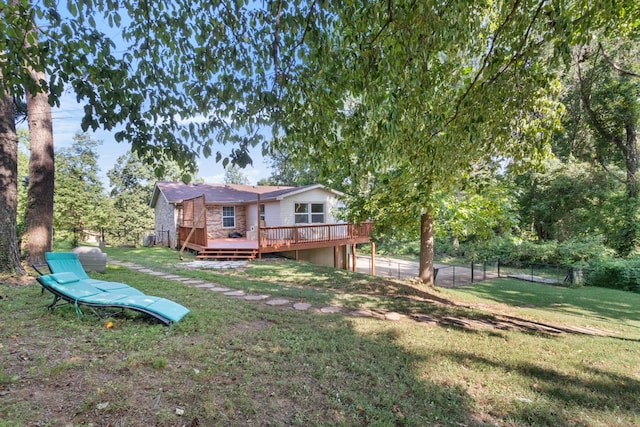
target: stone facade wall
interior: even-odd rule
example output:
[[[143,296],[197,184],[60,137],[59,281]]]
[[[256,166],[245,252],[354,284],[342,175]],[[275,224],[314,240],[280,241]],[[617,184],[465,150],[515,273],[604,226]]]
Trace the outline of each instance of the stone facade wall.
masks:
[[[247,214],[245,206],[234,206],[235,210],[235,227],[231,228],[223,228],[222,213],[222,205],[207,206],[207,232],[210,239],[219,238],[225,238],[229,237],[229,233],[236,232],[242,234],[242,236],[246,236],[247,228]]]
[[[161,193],[155,205],[155,226],[156,244],[173,248],[177,243],[176,235],[177,231],[177,218],[178,213],[173,204],[168,203],[167,199]]]

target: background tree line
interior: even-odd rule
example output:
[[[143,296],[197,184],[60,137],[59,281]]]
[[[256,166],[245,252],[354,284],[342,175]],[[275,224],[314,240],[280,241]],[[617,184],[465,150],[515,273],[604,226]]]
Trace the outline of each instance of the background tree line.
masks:
[[[0,73],[0,137],[3,150],[0,165],[0,267],[4,272],[20,268],[15,241],[16,173],[15,100],[26,99],[30,129],[30,174],[25,217],[46,222],[24,221],[31,257],[45,249],[51,236],[35,234],[52,216],[53,194],[48,184],[53,172],[53,145],[35,131],[51,127],[43,104],[56,105],[63,90],[70,88],[84,105],[83,130],[122,126],[115,136],[143,158],[155,162],[156,173],[163,174],[164,159],[172,159],[189,172],[198,157],[214,157],[225,166],[249,164],[248,147],[262,143],[264,149],[332,187],[347,190],[350,220],[372,219],[380,236],[402,234],[420,241],[420,280],[433,284],[434,236],[444,233],[461,245],[481,234],[459,224],[485,198],[507,193],[500,189],[482,194],[496,184],[508,189],[517,174],[527,172],[553,154],[563,162],[571,156],[583,162],[595,163],[625,186],[623,204],[616,204],[610,224],[597,224],[606,242],[621,255],[632,253],[637,244],[637,135],[637,65],[633,51],[640,37],[640,6],[637,1],[593,2],[586,0],[416,1],[358,0],[298,1],[270,0],[258,5],[248,1],[186,2],[179,0],[155,9],[138,2],[93,1],[80,4],[18,0],[0,7]],[[542,240],[568,227],[539,218],[538,199],[530,199],[529,217],[520,211],[519,230],[533,229]],[[470,208],[450,216],[459,223],[438,224],[444,206],[466,205]],[[495,234],[507,233],[508,220],[487,220],[473,226],[492,227]],[[216,144],[234,145],[228,158],[216,150]],[[492,200],[482,211],[509,212]]]
[[[107,188],[100,176],[100,163],[96,148],[103,142],[90,139],[86,134],[77,133],[69,147],[55,151],[56,177],[54,191],[53,230],[56,239],[69,241],[75,245],[81,242],[82,237],[91,232],[98,234],[105,230],[108,237],[107,244],[138,244],[137,240],[143,233],[147,234],[154,229],[154,215],[149,203],[154,186],[157,179],[153,167],[141,161],[135,153],[128,153],[118,158],[115,165],[106,172]],[[23,229],[26,199],[26,190],[28,186],[28,133],[21,132],[21,149],[19,153],[18,173],[20,178],[18,217],[18,237]],[[168,163],[162,179],[175,181],[180,179],[181,172],[177,165]]]
[[[500,258],[504,261],[571,264],[588,261],[597,262],[605,258],[634,258],[639,248],[640,222],[637,185],[640,147],[637,135],[640,118],[640,54],[637,44],[619,35],[575,46],[570,55],[571,62],[559,76],[557,91],[558,108],[548,150],[539,160],[522,167],[505,159],[493,164],[475,165],[469,174],[459,178],[453,191],[434,191],[434,219],[435,249],[437,253],[470,258],[475,260]],[[336,169],[330,178],[323,176],[318,162],[302,158],[295,152],[286,149],[270,154],[274,174],[263,183],[290,185],[322,181],[336,185],[343,191],[354,191],[347,172]],[[398,253],[420,254],[414,222],[398,222],[394,215],[390,223],[379,236],[379,250]],[[379,180],[375,183],[384,191],[393,190],[389,181]]]

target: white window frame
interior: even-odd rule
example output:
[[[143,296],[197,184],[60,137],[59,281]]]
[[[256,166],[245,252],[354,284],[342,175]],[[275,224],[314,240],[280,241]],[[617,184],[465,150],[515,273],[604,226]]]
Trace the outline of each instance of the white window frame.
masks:
[[[265,212],[266,212],[265,204],[260,204],[259,211],[259,216],[260,216],[259,220],[263,222],[261,223],[266,223],[265,217],[266,218]]]
[[[305,202],[295,202],[294,205],[294,224],[320,224],[325,223],[326,219],[325,204],[323,203]],[[298,210],[304,206],[304,211],[300,211]],[[317,207],[321,207],[321,211],[313,210],[319,208]],[[319,218],[322,221],[318,221]]]
[[[235,206],[223,206],[222,209],[222,228],[230,229],[231,228],[235,228],[236,221],[235,218]],[[230,225],[225,225],[225,219],[231,219],[233,223],[229,226]],[[231,215],[227,212],[224,211],[229,209],[233,210],[232,211],[232,215]]]

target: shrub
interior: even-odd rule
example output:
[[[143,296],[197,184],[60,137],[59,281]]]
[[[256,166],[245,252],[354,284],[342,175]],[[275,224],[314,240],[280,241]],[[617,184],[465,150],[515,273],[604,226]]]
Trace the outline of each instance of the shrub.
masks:
[[[597,286],[635,292],[640,292],[640,259],[635,258],[633,259],[607,259],[592,263],[589,267],[585,269],[584,278],[585,285],[590,286]]]
[[[460,245],[460,253],[466,258],[473,260],[479,260],[500,259],[503,264],[510,265],[519,265],[531,263],[559,264],[569,266],[578,263],[597,261],[613,257],[614,251],[604,245],[604,238],[600,236],[589,236],[571,239],[562,242],[554,241],[541,242],[520,237],[507,235],[493,238],[487,241],[467,242]]]

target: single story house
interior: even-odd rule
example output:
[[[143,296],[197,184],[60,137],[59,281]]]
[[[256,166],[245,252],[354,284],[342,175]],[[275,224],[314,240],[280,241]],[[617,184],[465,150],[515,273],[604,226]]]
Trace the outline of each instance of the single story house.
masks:
[[[155,185],[150,203],[155,212],[155,224],[156,244],[197,251],[200,258],[234,258],[233,253],[239,258],[250,258],[272,252],[280,252],[287,256],[346,268],[348,254],[356,243],[369,242],[370,222],[359,226],[340,221],[338,212],[345,207],[341,199],[342,193],[319,184],[295,187],[261,186],[224,184],[184,183],[159,181]]]

